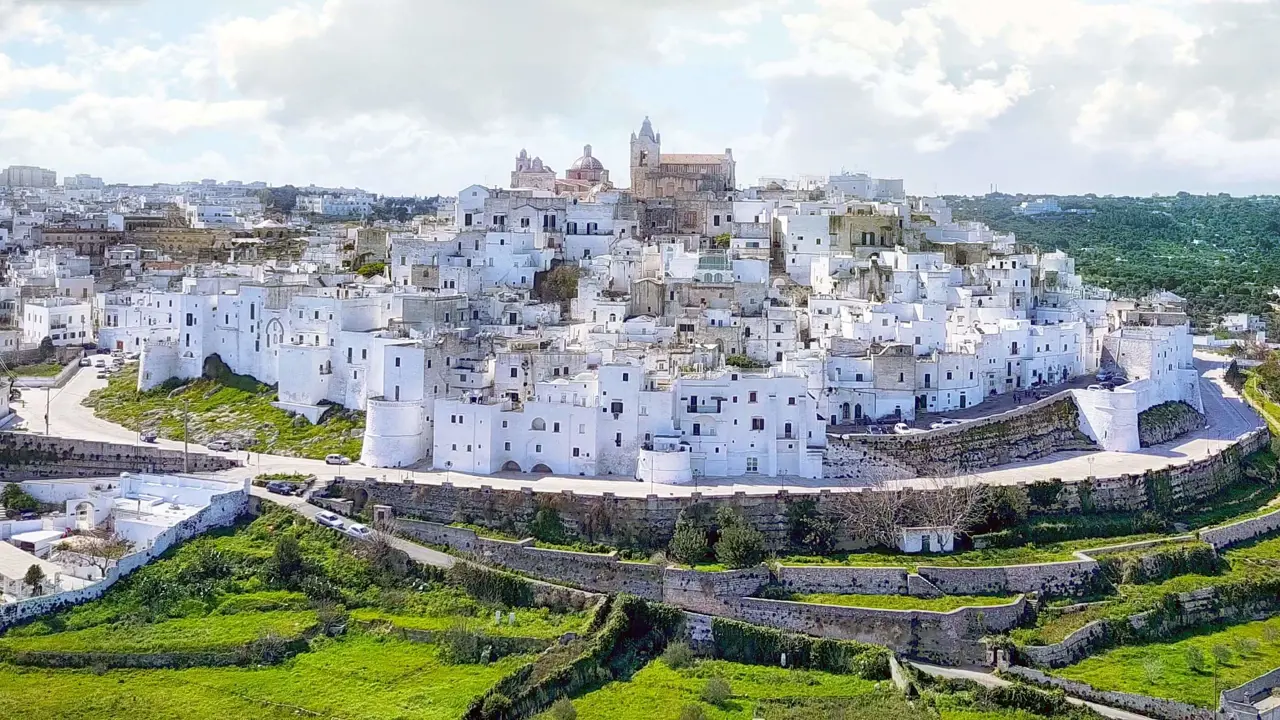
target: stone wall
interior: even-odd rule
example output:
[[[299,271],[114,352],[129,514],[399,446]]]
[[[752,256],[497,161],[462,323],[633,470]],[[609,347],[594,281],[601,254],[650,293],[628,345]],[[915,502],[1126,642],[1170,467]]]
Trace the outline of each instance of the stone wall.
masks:
[[[1002,674],[1041,686],[1060,689],[1070,696],[1096,703],[1126,710],[1161,720],[1215,720],[1216,713],[1211,710],[1174,701],[1159,699],[1137,694],[1098,690],[1085,683],[1054,677],[1034,669],[1013,666],[1002,670]]]
[[[1091,586],[1098,571],[1098,563],[1090,558],[1073,561],[1023,565],[981,567],[918,567],[916,572],[945,594],[960,595],[996,595],[1035,592],[1057,595],[1071,595]]]
[[[117,581],[158,557],[171,547],[214,528],[231,525],[247,508],[249,495],[245,489],[238,488],[212,497],[208,506],[157,535],[149,547],[126,556],[107,572],[105,578],[91,585],[77,590],[27,599],[14,603],[0,605],[0,631],[39,616],[99,598]]]
[[[1018,649],[1024,659],[1036,666],[1053,668],[1062,667],[1076,663],[1088,656],[1104,641],[1106,634],[1105,622],[1098,619],[1069,634],[1062,642],[1043,646],[1023,646]]]
[[[1007,605],[962,608],[946,613],[916,610],[886,610],[747,598],[728,603],[727,612],[719,613],[743,621],[809,635],[866,642],[885,646],[899,653],[940,663],[960,665],[986,662],[986,648],[979,640],[986,635],[1006,632],[1020,624],[1028,610],[1025,598],[1020,597]]]
[[[1189,432],[1204,427],[1206,419],[1189,404],[1179,401],[1172,401],[1153,406],[1139,413],[1138,418],[1139,435],[1141,447],[1150,447],[1168,442]]]
[[[696,613],[719,615],[733,617],[733,610],[743,599],[760,591],[771,579],[770,571],[765,566],[722,572],[706,572],[668,568],[662,574],[662,601]]]
[[[180,473],[184,471],[183,452],[148,446],[138,446],[61,438],[17,432],[0,432],[0,479],[14,481],[44,478],[99,477],[127,472]],[[189,453],[189,472],[214,472],[241,466],[241,462],[220,456],[201,453]]]
[[[1274,688],[1280,687],[1280,669],[1276,669],[1235,688],[1222,691],[1220,695],[1220,704],[1227,712],[1230,720],[1274,720],[1280,716],[1280,708],[1272,708],[1266,712],[1260,713],[1252,703],[1255,698],[1266,698]]]
[[[900,567],[789,566],[779,566],[775,573],[778,583],[789,591],[797,593],[816,593],[894,595],[910,594],[907,570]]]
[[[1267,514],[1217,527],[1201,530],[1198,535],[1202,541],[1212,545],[1217,551],[1231,546],[1275,531],[1280,528],[1280,509]]]
[[[897,468],[899,479],[918,477],[944,477],[1000,465],[1036,459],[1063,450],[1096,450],[1096,445],[1079,431],[1079,410],[1071,393],[1063,392],[1022,407],[952,427],[915,434],[881,436],[861,435],[830,435],[824,461],[824,477],[861,479],[873,471],[880,480]]]

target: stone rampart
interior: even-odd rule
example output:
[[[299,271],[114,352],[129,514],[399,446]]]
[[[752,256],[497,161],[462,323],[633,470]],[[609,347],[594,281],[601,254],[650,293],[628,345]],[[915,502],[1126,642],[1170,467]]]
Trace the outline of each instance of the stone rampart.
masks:
[[[1280,509],[1266,514],[1217,527],[1201,530],[1199,536],[1201,540],[1213,546],[1217,551],[1239,543],[1245,542],[1280,529]]]
[[[1009,411],[966,422],[957,426],[908,435],[875,436],[871,435],[829,435],[827,451],[824,460],[824,478],[862,478],[870,468],[879,468],[881,473],[898,468],[899,477],[878,479],[907,479],[913,477],[944,477],[1000,465],[1037,459],[1056,452],[1068,450],[1096,450],[1097,446],[1079,430],[1079,409],[1071,392],[1061,392],[1052,396]]]
[[[248,507],[248,492],[243,488],[234,488],[229,485],[229,491],[212,496],[208,506],[157,535],[149,547],[126,556],[106,572],[104,579],[81,589],[31,598],[8,604],[0,604],[0,630],[36,617],[99,598],[117,581],[161,555],[171,547],[214,528],[231,525]]]
[[[1151,407],[1139,413],[1138,418],[1139,435],[1141,447],[1148,447],[1163,444],[1194,430],[1202,428],[1205,424],[1205,417],[1189,404],[1181,401],[1171,401]]]
[[[721,572],[706,572],[668,568],[662,573],[662,601],[696,613],[719,615],[732,617],[732,608],[743,599],[755,594],[770,582],[771,574],[767,567],[759,567]]]
[[[726,612],[718,613],[743,621],[816,636],[859,641],[882,645],[902,654],[948,664],[985,663],[986,651],[980,640],[986,635],[1007,632],[1022,621],[1027,611],[1026,598],[1020,597],[1007,605],[962,608],[946,613],[916,610],[894,610],[863,608],[749,598],[743,598],[726,603]]]
[[[1053,668],[1062,667],[1076,663],[1088,656],[1102,643],[1106,635],[1105,621],[1096,620],[1069,634],[1062,642],[1041,646],[1024,646],[1019,648],[1019,652],[1027,661],[1036,666]]]
[[[1072,595],[1092,584],[1098,571],[1098,563],[1090,559],[1038,564],[980,567],[939,567],[921,566],[916,569],[918,573],[945,594],[958,595],[995,595],[1037,592],[1055,595]]]
[[[184,473],[184,457],[182,452],[154,447],[99,442],[53,437],[17,432],[0,432],[0,479],[14,481],[45,478],[98,477],[126,472]],[[214,472],[241,466],[238,461],[215,455],[200,453],[189,453],[189,472]]]
[[[1216,713],[1211,710],[1179,702],[1130,693],[1098,690],[1088,684],[1051,676],[1034,669],[1014,666],[1000,671],[1005,675],[1038,685],[1062,690],[1069,696],[1096,703],[1126,710],[1160,720],[1215,720]]]
[[[845,594],[898,595],[909,594],[908,574],[905,568],[897,567],[790,566],[779,566],[775,572],[778,583],[786,590],[797,593],[826,593]]]

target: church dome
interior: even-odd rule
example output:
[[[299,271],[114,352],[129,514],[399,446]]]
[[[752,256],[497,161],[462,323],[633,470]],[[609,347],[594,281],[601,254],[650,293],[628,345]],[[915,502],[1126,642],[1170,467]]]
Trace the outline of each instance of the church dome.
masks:
[[[572,165],[570,169],[575,170],[603,170],[604,167],[600,161],[592,156],[592,150],[591,145],[587,144],[584,148],[583,156],[577,159]]]

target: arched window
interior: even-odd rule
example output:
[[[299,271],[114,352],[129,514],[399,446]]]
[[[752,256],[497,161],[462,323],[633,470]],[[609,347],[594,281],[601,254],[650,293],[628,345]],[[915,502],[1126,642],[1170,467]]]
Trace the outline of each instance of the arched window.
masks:
[[[545,421],[541,418],[535,418],[532,422],[531,429],[535,431],[545,431],[546,427]]]

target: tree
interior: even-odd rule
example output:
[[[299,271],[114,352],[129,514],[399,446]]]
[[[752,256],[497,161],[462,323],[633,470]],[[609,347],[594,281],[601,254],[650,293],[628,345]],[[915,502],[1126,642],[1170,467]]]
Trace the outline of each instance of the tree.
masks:
[[[130,542],[113,533],[83,535],[76,546],[76,552],[88,559],[92,565],[98,569],[104,578],[110,566],[111,567],[128,554],[132,546]]]
[[[929,480],[923,490],[912,493],[911,501],[913,524],[930,527],[952,527],[956,533],[967,532],[985,518],[987,485],[973,481],[938,478]]]
[[[7,483],[0,495],[0,502],[4,505],[7,514],[14,515],[23,512],[37,511],[41,504],[26,492],[18,483]]]
[[[294,587],[302,580],[305,573],[305,563],[300,546],[296,538],[291,535],[284,535],[277,540],[270,563],[270,573],[276,581],[286,587]]]
[[[580,269],[577,265],[562,264],[554,267],[543,277],[537,291],[540,298],[546,302],[563,302],[578,297],[578,283],[580,275]]]
[[[718,677],[713,677],[708,679],[701,694],[701,698],[703,701],[716,706],[722,706],[732,695],[731,686],[725,679]]]
[[[1189,669],[1196,673],[1204,673],[1207,668],[1207,664],[1205,656],[1202,650],[1196,646],[1188,646],[1184,651],[1184,658]]]
[[[1245,375],[1240,371],[1237,360],[1233,359],[1224,374],[1224,379],[1228,385],[1238,392],[1242,390],[1246,380]]]
[[[566,697],[562,697],[551,706],[550,713],[553,720],[577,720],[577,711],[570,699]]]
[[[382,275],[385,269],[385,262],[378,261],[364,264],[357,269],[356,273],[366,278]]]
[[[836,511],[842,524],[847,527],[852,537],[861,539],[871,544],[892,548],[898,547],[901,539],[900,529],[904,524],[906,510],[905,493],[879,485],[871,487],[853,489],[838,496]]]
[[[32,596],[42,595],[46,578],[44,571],[37,564],[32,564],[27,570],[22,581],[24,586],[28,587]]]
[[[737,509],[730,507],[722,507],[717,513],[717,523],[719,527],[719,537],[715,547],[717,560],[729,567],[736,569],[750,567],[761,562],[764,555],[764,536],[749,524]]]
[[[668,547],[671,555],[683,563],[692,564],[703,561],[709,549],[706,529],[690,524],[678,525]]]

